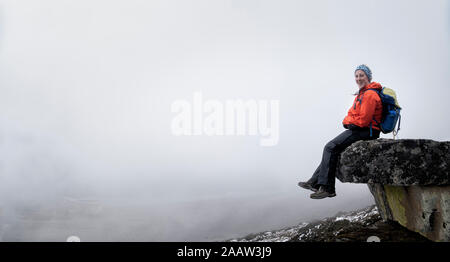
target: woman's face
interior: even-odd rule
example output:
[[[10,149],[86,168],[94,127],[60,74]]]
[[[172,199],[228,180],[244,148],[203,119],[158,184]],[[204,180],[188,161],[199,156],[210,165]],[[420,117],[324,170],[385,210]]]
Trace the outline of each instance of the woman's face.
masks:
[[[364,71],[362,70],[357,70],[355,73],[355,78],[356,82],[360,89],[364,87],[368,84],[369,84],[369,80]]]

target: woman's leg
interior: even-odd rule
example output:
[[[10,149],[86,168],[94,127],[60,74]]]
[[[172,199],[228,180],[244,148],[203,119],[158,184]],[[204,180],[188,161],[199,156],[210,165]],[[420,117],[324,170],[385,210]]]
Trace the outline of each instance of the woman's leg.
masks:
[[[327,186],[331,192],[335,192],[335,175],[339,157],[342,152],[349,146],[353,143],[360,140],[368,140],[375,139],[379,137],[379,131],[373,129],[373,134],[374,135],[370,136],[370,129],[360,129],[356,130],[346,130],[329,142],[326,145],[324,149],[321,162],[315,171],[312,176],[306,183],[307,183],[314,187],[321,185]]]
[[[321,167],[320,163],[319,165],[316,169],[312,176],[307,182],[308,183],[312,185],[313,186],[317,185],[318,181],[318,176],[320,172]]]
[[[335,181],[335,174],[337,163],[338,158],[341,152],[350,145],[355,142],[362,139],[358,130],[346,130],[345,131],[326,144],[326,145],[323,151],[322,160],[320,166],[320,170],[317,175],[317,184],[321,185],[328,186],[331,191],[334,191]]]

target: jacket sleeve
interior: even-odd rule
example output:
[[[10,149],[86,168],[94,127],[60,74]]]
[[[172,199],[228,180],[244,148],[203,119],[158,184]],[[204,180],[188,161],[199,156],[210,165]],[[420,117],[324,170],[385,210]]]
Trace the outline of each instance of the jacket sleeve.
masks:
[[[368,90],[364,95],[361,105],[360,110],[360,117],[359,117],[357,125],[361,127],[368,127],[372,121],[375,111],[377,104],[381,102],[380,98],[376,92],[372,90]]]

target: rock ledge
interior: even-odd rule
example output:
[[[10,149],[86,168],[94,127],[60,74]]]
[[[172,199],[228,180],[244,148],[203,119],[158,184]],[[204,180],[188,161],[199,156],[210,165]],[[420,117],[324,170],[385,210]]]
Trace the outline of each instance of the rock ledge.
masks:
[[[370,190],[373,195],[383,221],[393,221],[434,241],[450,241],[450,142],[440,142],[422,139],[405,139],[399,140],[383,139],[368,141],[359,141],[351,145],[341,154],[336,175],[341,182],[360,183],[367,183]]]
[[[360,183],[378,183],[386,185],[394,185],[398,186],[413,185],[419,185],[423,186],[430,185],[450,185],[450,142],[439,142],[431,140],[419,139],[403,139],[399,140],[385,139],[378,139],[370,141],[359,141],[353,144],[344,151],[341,155],[338,171],[336,176],[341,182]]]

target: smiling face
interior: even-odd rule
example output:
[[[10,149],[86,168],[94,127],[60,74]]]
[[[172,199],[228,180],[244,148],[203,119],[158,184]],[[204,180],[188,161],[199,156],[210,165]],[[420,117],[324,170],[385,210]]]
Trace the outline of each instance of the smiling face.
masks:
[[[355,73],[355,80],[360,89],[364,87],[368,84],[369,84],[369,80],[367,76],[363,70],[357,70]]]

